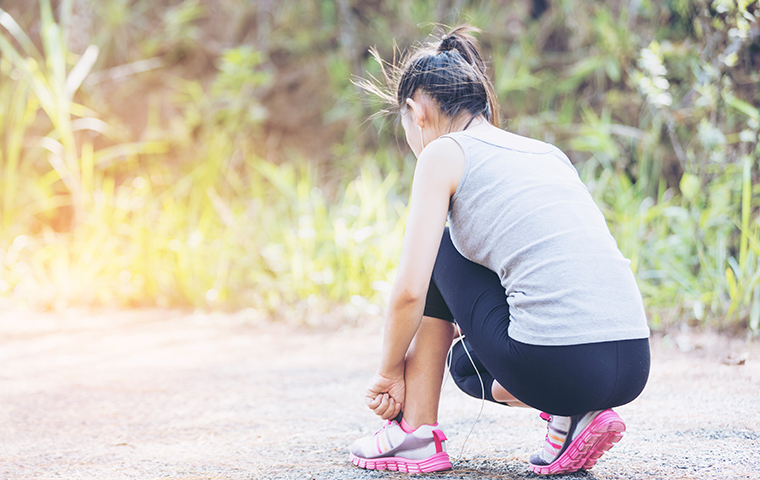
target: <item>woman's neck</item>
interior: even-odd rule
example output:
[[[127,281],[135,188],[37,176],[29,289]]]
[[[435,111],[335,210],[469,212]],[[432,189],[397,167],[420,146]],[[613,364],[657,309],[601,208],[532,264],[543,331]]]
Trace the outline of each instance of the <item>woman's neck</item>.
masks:
[[[447,133],[451,133],[464,131],[481,130],[490,127],[491,125],[483,115],[479,115],[474,118],[467,116],[456,122],[453,128]]]

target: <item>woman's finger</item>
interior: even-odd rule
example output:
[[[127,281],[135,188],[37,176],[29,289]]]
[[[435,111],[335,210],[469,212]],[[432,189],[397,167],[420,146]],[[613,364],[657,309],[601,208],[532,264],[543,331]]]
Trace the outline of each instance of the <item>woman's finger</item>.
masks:
[[[385,411],[381,417],[385,420],[390,420],[396,418],[399,413],[401,410],[401,404],[399,403],[395,403],[391,405],[387,408],[389,409]]]
[[[382,417],[386,414],[385,413],[390,407],[392,400],[388,394],[384,394],[380,396],[381,400],[379,404],[373,409],[374,413]]]
[[[382,399],[382,395],[376,395],[372,396],[368,395],[366,396],[365,397],[365,402],[368,407],[372,410],[373,410],[378,407]]]
[[[401,410],[402,406],[400,402],[398,402],[388,393],[372,395],[372,392],[368,392],[365,396],[365,402],[369,409],[385,420],[388,420],[396,417]]]
[[[385,418],[387,420],[391,420],[397,416],[399,412],[401,407],[400,403],[396,402],[388,412]]]
[[[389,420],[396,417],[400,409],[400,403],[391,397],[389,402],[388,407],[384,413],[383,412],[382,419]]]
[[[387,400],[385,404],[385,408],[381,415],[381,417],[385,418],[387,416],[388,412],[392,411],[395,407],[395,401],[389,394]]]

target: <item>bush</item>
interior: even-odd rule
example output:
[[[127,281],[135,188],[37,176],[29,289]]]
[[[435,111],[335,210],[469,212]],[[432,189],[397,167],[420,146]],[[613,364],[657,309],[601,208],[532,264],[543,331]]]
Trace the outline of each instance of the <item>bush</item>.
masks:
[[[366,52],[374,44],[385,58],[391,58],[395,42],[407,46],[435,28],[423,22],[468,20],[480,28],[508,129],[555,143],[568,153],[607,216],[611,230],[635,271],[654,327],[684,320],[730,328],[760,329],[760,183],[758,179],[760,7],[759,1],[699,0],[590,2],[579,0],[555,0],[545,12],[530,10],[528,2],[467,1],[363,2],[258,3],[169,0],[154,2],[63,0],[54,13],[49,0],[40,0],[38,9],[28,9],[24,2],[5,2],[0,20],[0,190],[0,296],[45,307],[62,308],[72,304],[193,306],[207,308],[255,308],[267,316],[289,310],[329,312],[331,305],[351,303],[374,313],[383,304],[401,242],[411,171],[411,154],[387,122],[365,120],[377,108],[354,89],[349,77],[378,72]]]

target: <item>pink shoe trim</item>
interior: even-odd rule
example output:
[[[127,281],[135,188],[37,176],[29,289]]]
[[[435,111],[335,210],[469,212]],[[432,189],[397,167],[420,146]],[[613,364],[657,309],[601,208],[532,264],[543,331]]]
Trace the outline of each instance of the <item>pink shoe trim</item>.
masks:
[[[562,455],[548,465],[538,465],[530,464],[530,469],[535,473],[545,475],[550,474],[571,473],[582,469],[587,470],[595,465],[599,457],[621,439],[626,427],[621,418],[613,410],[609,409],[600,413],[572,442]]]
[[[412,433],[417,430],[416,428],[412,428],[406,421],[403,417],[400,422],[399,425],[405,433]],[[439,426],[437,421],[435,424],[430,425],[430,426],[435,427]]]
[[[364,459],[351,453],[351,459],[352,463],[362,468],[377,470],[389,470],[412,473],[427,473],[451,469],[451,462],[447,452],[440,452],[426,459],[420,460],[412,460],[400,457],[392,457],[372,459]]]
[[[545,441],[547,443],[555,450],[554,455],[563,447],[551,441],[547,438]],[[547,452],[552,453],[547,447]]]
[[[402,418],[401,422],[398,424],[405,433],[411,433],[415,431],[415,429],[410,426],[406,421],[406,420]]]
[[[447,440],[447,438],[444,433],[440,430],[433,430],[433,432],[432,432],[436,447],[436,452],[439,453],[443,452],[442,442],[446,440]]]

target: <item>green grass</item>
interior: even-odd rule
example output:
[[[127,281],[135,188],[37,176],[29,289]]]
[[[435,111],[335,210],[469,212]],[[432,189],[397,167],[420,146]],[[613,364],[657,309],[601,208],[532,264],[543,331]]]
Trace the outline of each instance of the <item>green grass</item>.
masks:
[[[39,0],[39,18],[0,16],[0,297],[42,308],[63,309],[70,305],[173,306],[215,309],[253,308],[269,316],[329,315],[340,304],[375,312],[384,305],[401,244],[413,161],[388,122],[364,120],[377,107],[366,105],[349,81],[358,57],[369,72],[377,73],[370,61],[347,50],[373,44],[389,59],[394,40],[403,45],[432,30],[433,16],[468,19],[480,27],[508,129],[555,143],[569,154],[604,213],[621,250],[631,260],[654,328],[681,321],[760,332],[760,175],[759,170],[760,97],[748,19],[760,12],[759,2],[623,2],[618,10],[592,1],[560,0],[540,20],[532,21],[522,3],[506,9],[494,1],[464,2],[460,11],[445,11],[437,2],[387,2],[383,8],[367,4],[352,12],[363,29],[343,31],[344,12],[327,0],[297,10],[285,4],[273,6],[270,17],[256,17],[242,4],[210,9],[193,0],[163,3],[107,1],[96,3],[94,28],[75,32],[91,39],[92,46],[71,47],[72,1],[63,0],[54,12],[48,0]],[[327,101],[317,122],[340,128],[329,160],[313,161],[306,150],[282,150],[276,163],[262,157],[263,121],[281,112],[267,112],[260,101],[280,80],[269,55],[288,60],[287,68],[322,68]],[[190,66],[208,54],[207,17],[221,11],[238,22],[214,57],[212,71],[196,79]],[[143,131],[131,135],[108,97],[144,89],[148,107]],[[109,70],[100,70],[97,84],[85,85],[91,71],[149,58],[160,72],[127,75],[108,85]],[[252,17],[270,36],[234,43]],[[740,43],[737,57],[720,56],[733,38]],[[709,8],[716,12],[712,19],[688,13]]]

